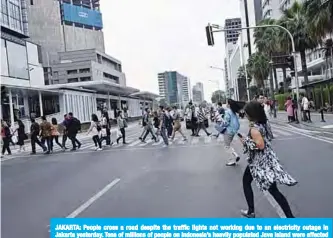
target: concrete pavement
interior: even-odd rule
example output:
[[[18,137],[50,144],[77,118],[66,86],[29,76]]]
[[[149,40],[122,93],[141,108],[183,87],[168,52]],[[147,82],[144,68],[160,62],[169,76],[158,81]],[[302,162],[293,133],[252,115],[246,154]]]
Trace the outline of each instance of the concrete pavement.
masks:
[[[2,237],[31,237],[40,238],[48,236],[48,227],[50,217],[219,217],[240,217],[239,209],[247,208],[242,190],[242,174],[247,163],[243,158],[238,166],[230,168],[224,165],[228,158],[220,141],[208,140],[202,135],[197,143],[192,144],[193,138],[186,144],[173,144],[168,149],[149,143],[144,146],[137,145],[129,147],[113,148],[99,152],[86,150],[70,153],[58,153],[47,156],[43,155],[35,157],[18,157],[2,162]],[[333,193],[328,184],[333,178],[331,171],[333,167],[332,153],[333,149],[333,141],[319,133],[293,129],[287,126],[273,125],[274,134],[278,135],[273,145],[283,165],[300,183],[293,188],[279,186],[289,200],[296,217],[331,217],[333,210],[331,204]],[[262,194],[254,185],[256,212],[258,217],[280,217],[279,210],[269,196]],[[247,135],[247,123],[244,119],[241,124],[241,132]],[[241,152],[241,146],[236,138],[234,144],[236,151]],[[133,128],[132,134],[140,134],[141,128]]]

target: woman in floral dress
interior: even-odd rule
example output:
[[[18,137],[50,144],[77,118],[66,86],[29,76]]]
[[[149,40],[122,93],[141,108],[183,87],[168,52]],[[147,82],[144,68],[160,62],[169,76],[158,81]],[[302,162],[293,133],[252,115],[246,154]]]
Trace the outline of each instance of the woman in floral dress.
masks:
[[[243,189],[248,206],[248,210],[242,210],[241,212],[243,216],[250,218],[255,218],[253,191],[251,185],[253,179],[261,191],[268,191],[280,206],[285,214],[286,218],[293,218],[293,215],[287,200],[282,193],[278,190],[277,183],[284,184],[290,186],[297,184],[297,181],[293,178],[284,170],[271,146],[270,142],[266,137],[265,124],[267,120],[264,109],[259,102],[252,101],[246,105],[244,110],[248,119],[251,123],[249,133],[247,137],[239,137],[244,146],[244,153],[247,153],[248,157],[248,165],[245,170],[243,177]]]

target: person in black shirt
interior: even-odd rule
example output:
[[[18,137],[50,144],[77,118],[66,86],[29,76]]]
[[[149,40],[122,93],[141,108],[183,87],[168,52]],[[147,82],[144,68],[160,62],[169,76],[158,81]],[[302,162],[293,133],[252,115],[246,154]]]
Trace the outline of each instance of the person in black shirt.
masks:
[[[37,122],[36,123],[34,118],[31,118],[30,135],[31,133],[31,146],[32,150],[31,155],[36,154],[36,144],[37,144],[43,149],[44,153],[47,149],[40,141],[38,138],[40,131],[40,127],[38,123]]]
[[[66,125],[65,125],[67,129],[68,137],[72,142],[72,144],[73,148],[70,150],[74,151],[77,147],[78,149],[81,147],[81,143],[80,142],[76,137],[78,132],[81,128],[81,124],[79,120],[77,118],[73,117],[73,113],[69,112],[71,113],[68,113],[68,121],[66,121]]]

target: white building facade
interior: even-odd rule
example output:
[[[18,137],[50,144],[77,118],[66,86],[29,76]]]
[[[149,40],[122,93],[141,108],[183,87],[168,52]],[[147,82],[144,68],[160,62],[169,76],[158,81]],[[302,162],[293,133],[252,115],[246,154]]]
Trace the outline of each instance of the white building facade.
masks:
[[[26,132],[28,132],[30,124],[30,118],[35,117],[38,121],[43,114],[49,120],[54,117],[59,121],[63,121],[63,115],[69,112],[73,112],[75,116],[79,118],[82,123],[90,122],[92,112],[100,116],[102,110],[107,110],[111,118],[115,118],[117,109],[125,112],[129,119],[140,117],[144,108],[155,108],[154,100],[158,95],[147,92],[141,92],[137,89],[126,86],[126,78],[120,61],[108,55],[103,51],[104,45],[98,48],[56,51],[56,37],[49,39],[50,35],[42,33],[29,39],[27,2],[23,0],[2,0],[1,12],[1,119],[8,121],[13,126],[15,121],[20,120],[26,125]],[[52,17],[47,14],[48,10],[54,11],[51,5],[57,1],[45,0],[28,1],[30,11],[37,12],[43,10],[43,14],[39,14],[40,19],[34,18],[34,25],[38,21],[40,25],[39,31],[45,22],[50,23],[47,27],[52,27],[51,23],[55,22],[60,27],[61,21],[48,22],[46,18],[44,23],[42,18]],[[94,26],[93,28],[85,27],[84,31],[92,30],[91,36],[97,35],[103,36],[101,29]],[[86,39],[75,38],[71,45],[75,47],[74,42],[83,49]],[[78,31],[83,31],[80,26],[73,22],[67,27],[77,27]],[[99,6],[92,5],[99,1],[90,1],[90,8],[98,8],[97,15],[99,11]],[[50,54],[54,56],[52,61],[43,62],[43,58],[47,59]],[[63,38],[66,40],[58,42],[61,48],[62,42],[68,42],[69,38]],[[44,45],[38,45],[33,42],[34,38]],[[104,43],[104,39],[93,44]]]

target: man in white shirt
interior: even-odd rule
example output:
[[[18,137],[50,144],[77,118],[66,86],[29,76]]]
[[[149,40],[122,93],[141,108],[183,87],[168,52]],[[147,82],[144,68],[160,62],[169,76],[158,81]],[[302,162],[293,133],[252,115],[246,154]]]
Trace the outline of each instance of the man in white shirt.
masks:
[[[303,95],[301,105],[302,103],[303,111],[303,116],[305,121],[310,122],[311,122],[310,110],[309,105],[310,107],[309,103],[310,105],[309,101],[305,95]]]

